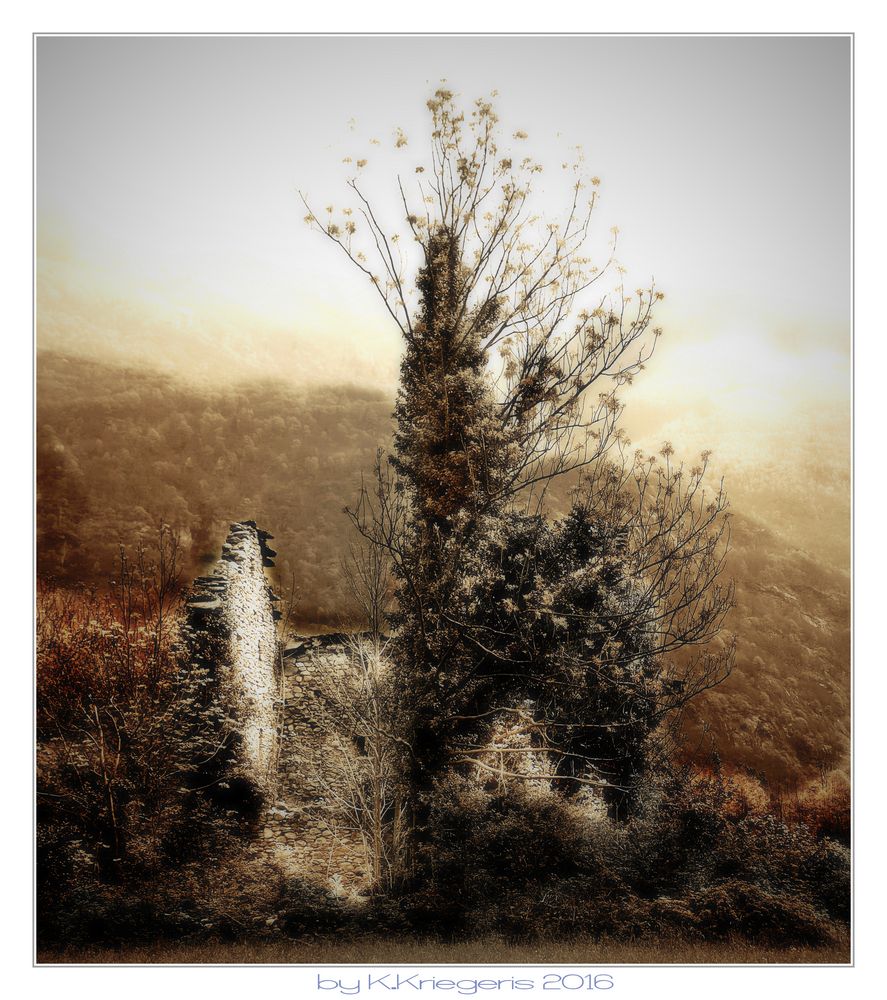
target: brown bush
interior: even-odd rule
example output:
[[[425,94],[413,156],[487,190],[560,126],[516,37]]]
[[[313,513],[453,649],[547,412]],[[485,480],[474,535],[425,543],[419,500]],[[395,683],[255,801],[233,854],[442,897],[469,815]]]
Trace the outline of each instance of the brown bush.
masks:
[[[844,772],[833,771],[819,779],[810,782],[801,789],[794,804],[793,814],[796,821],[806,824],[817,837],[829,837],[848,845],[850,841],[851,809],[851,800],[849,780]]]
[[[119,569],[108,590],[60,589],[41,583],[37,597],[37,749],[38,891],[45,889],[49,906],[63,883],[121,882],[136,874],[143,878],[198,849],[210,825],[206,805],[190,790],[195,763],[215,749],[216,724],[207,673],[191,669],[177,635],[181,611],[176,540],[162,527],[152,557],[141,545],[132,560],[121,551]]]

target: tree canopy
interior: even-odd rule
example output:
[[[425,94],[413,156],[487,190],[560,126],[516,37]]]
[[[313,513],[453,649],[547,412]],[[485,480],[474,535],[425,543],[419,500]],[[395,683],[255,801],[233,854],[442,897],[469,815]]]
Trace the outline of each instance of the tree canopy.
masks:
[[[654,304],[663,297],[653,284],[627,295],[615,252],[600,266],[584,255],[600,180],[585,177],[581,158],[571,165],[570,201],[561,220],[545,220],[533,211],[533,185],[542,165],[501,150],[498,119],[490,100],[478,99],[466,114],[451,91],[441,87],[427,103],[431,119],[431,166],[418,166],[411,190],[399,175],[396,188],[403,219],[420,258],[412,281],[400,235],[384,230],[359,173],[347,181],[355,204],[307,216],[373,283],[404,339],[393,454],[378,463],[375,489],[365,490],[351,515],[360,532],[389,556],[397,583],[393,681],[402,693],[400,731],[409,750],[406,769],[416,845],[425,842],[435,787],[453,764],[481,768],[489,729],[503,714],[518,713],[534,748],[553,762],[553,775],[568,789],[580,784],[599,786],[619,813],[626,810],[651,760],[651,734],[690,698],[727,677],[733,650],[705,651],[732,603],[732,585],[719,582],[727,537],[726,500],[722,488],[707,496],[703,483],[707,455],[691,470],[673,464],[670,445],[658,459],[628,453],[617,423],[622,407],[616,392],[643,368],[661,331],[651,326]],[[571,474],[577,477],[571,511],[558,522],[544,516],[545,484]],[[670,654],[687,647],[703,647],[699,655],[672,661]]]
[[[659,458],[627,454],[617,392],[645,367],[660,331],[651,327],[654,305],[663,295],[651,284],[628,295],[615,254],[615,232],[608,260],[596,265],[585,253],[600,179],[585,177],[581,156],[572,164],[567,211],[555,221],[534,212],[533,187],[542,165],[501,149],[499,120],[490,101],[481,99],[464,112],[451,90],[441,87],[428,102],[431,121],[430,166],[416,166],[413,185],[397,177],[398,203],[418,260],[413,279],[401,235],[383,229],[379,210],[365,193],[362,168],[347,182],[355,203],[306,216],[372,281],[404,339],[393,454],[378,462],[375,488],[365,490],[351,515],[361,534],[389,556],[397,583],[393,676],[400,691],[416,843],[424,842],[436,786],[453,765],[481,768],[489,729],[505,713],[519,713],[534,749],[553,761],[555,780],[569,790],[582,783],[601,787],[617,813],[625,812],[653,758],[651,735],[690,698],[728,676],[733,647],[707,651],[732,603],[732,584],[719,582],[727,539],[726,498],[721,488],[708,495],[702,485],[708,456],[690,470],[674,464],[667,444]],[[577,478],[571,511],[558,522],[544,516],[545,484],[570,474]],[[683,647],[702,647],[699,655],[674,659]],[[552,780],[552,775],[524,774],[525,780]]]

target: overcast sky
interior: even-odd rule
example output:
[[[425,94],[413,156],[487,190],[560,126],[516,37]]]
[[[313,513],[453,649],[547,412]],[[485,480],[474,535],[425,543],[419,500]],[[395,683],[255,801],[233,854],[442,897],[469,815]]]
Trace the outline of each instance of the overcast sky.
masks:
[[[603,179],[596,225],[602,234],[619,225],[621,261],[637,285],[653,277],[667,295],[658,319],[666,331],[649,369],[632,391],[629,427],[641,438],[672,437],[692,449],[709,443],[737,460],[802,433],[832,434],[828,447],[846,447],[849,416],[850,274],[850,42],[848,38],[555,38],[43,38],[37,44],[38,346],[150,365],[180,374],[232,378],[264,373],[298,382],[346,380],[393,388],[401,345],[371,291],[337,250],[304,225],[300,188],[318,205],[342,200],[345,155],[367,155],[366,183],[381,205],[395,204],[394,176],[426,161],[428,124],[425,101],[441,78],[468,100],[495,90],[504,132],[527,131],[526,151],[555,168],[581,143],[589,170]],[[545,173],[538,202],[541,210],[558,210],[556,187]],[[395,153],[391,141],[395,125],[403,127],[410,144]]]

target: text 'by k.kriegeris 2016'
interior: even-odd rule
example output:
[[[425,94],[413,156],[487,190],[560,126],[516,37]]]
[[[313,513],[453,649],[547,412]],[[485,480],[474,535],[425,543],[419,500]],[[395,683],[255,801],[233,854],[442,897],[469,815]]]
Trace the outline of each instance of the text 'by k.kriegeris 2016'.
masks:
[[[464,995],[474,995],[482,991],[501,993],[538,990],[551,991],[603,991],[613,989],[615,985],[613,977],[605,973],[543,973],[536,976],[479,979],[467,977],[455,978],[432,976],[416,973],[373,972],[362,975],[336,977],[317,975],[317,990],[347,995],[356,995],[365,992],[374,992],[379,995],[395,991],[423,991],[427,993],[446,991]]]

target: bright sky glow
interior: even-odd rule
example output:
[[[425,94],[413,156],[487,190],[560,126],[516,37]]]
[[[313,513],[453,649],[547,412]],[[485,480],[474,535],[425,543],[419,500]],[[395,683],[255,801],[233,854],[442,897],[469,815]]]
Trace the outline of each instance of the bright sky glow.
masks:
[[[652,278],[668,294],[658,319],[666,332],[648,370],[630,391],[629,431],[646,444],[677,433],[676,448],[719,447],[726,461],[746,461],[778,446],[811,413],[840,429],[822,448],[845,452],[849,410],[850,208],[850,41],[846,38],[39,38],[37,42],[38,346],[212,379],[269,375],[297,382],[360,382],[393,389],[401,345],[372,289],[335,248],[305,226],[299,188],[318,206],[343,200],[346,155],[367,156],[366,185],[399,223],[394,176],[426,161],[426,100],[441,77],[468,101],[495,90],[504,133],[525,129],[527,151],[547,165],[538,188],[540,210],[559,210],[559,165],[581,143],[589,171],[603,178],[596,230],[605,239],[612,224],[620,226],[620,254],[632,288]],[[407,148],[392,149],[395,125],[409,136]]]

